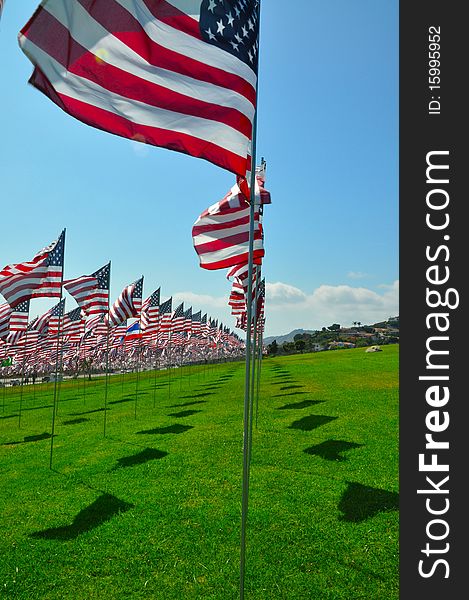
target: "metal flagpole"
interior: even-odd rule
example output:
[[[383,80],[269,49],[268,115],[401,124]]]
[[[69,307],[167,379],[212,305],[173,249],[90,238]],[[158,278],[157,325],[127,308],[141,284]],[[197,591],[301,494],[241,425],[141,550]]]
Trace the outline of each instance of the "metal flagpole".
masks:
[[[244,406],[243,455],[242,500],[241,535],[240,546],[240,583],[239,588],[240,600],[244,600],[245,570],[246,546],[246,531],[248,508],[250,440],[249,436],[250,404],[251,348],[252,308],[252,285],[254,242],[255,203],[256,197],[255,191],[256,173],[256,147],[257,125],[258,85],[258,76],[256,82],[256,106],[253,121],[253,129],[251,153],[250,209],[249,230],[248,280],[247,299],[247,319],[246,342],[245,377]],[[260,1],[258,7],[258,22],[260,26]]]
[[[250,398],[250,412],[249,435],[249,462],[251,458],[252,444],[253,420],[254,412],[253,408],[254,402],[255,389],[257,354],[258,334],[257,330],[258,324],[258,313],[257,309],[260,271],[260,266],[256,264],[255,289],[256,289],[254,301],[253,330],[253,352],[251,385]]]
[[[105,384],[104,406],[103,429],[103,436],[106,437],[107,415],[107,405],[108,391],[109,369],[109,345],[110,329],[110,325],[109,320],[106,325],[106,361]],[[109,310],[109,299],[108,301],[108,312]]]
[[[50,458],[49,468],[52,469],[53,457],[53,450],[55,430],[55,422],[57,406],[57,402],[58,388],[57,384],[59,367],[59,347],[61,328],[63,317],[59,312],[57,335],[57,346],[56,365],[54,385],[53,406],[52,418],[51,435]],[[63,259],[62,264],[60,291],[60,297],[59,302],[62,302],[63,292],[63,281],[64,261]],[[66,229],[63,230],[64,238],[63,242],[64,244],[63,253],[65,253],[65,237]],[[64,309],[61,313],[65,313]]]
[[[135,400],[134,405],[134,417],[136,420],[137,416],[137,402],[139,383],[139,369],[140,365],[141,345],[141,338],[139,338],[139,344],[137,350],[136,374]]]
[[[260,336],[260,340],[258,352],[259,354],[258,361],[257,380],[256,403],[256,430],[258,426],[258,403],[259,399],[260,381],[261,371],[263,360],[263,332],[261,329]]]
[[[160,328],[158,322],[158,328],[156,334],[156,346],[155,355],[156,359],[155,370],[154,380],[153,399],[153,408],[155,408],[156,404],[156,393],[157,377],[157,373],[159,365],[158,347],[159,345],[159,332]],[[159,320],[159,316],[158,314],[158,318]]]
[[[28,331],[27,328],[25,333],[24,348],[24,352],[22,368],[21,385],[20,395],[18,427],[19,429],[21,426],[22,407],[23,393],[24,377],[25,371],[26,359],[27,339],[28,335]],[[29,317],[29,309],[28,311],[28,319]]]
[[[110,281],[111,261],[109,261],[109,266],[107,286],[108,290],[107,307],[106,337],[106,364],[105,387],[104,406],[103,429],[103,436],[106,437],[107,417],[107,409],[108,388],[109,376],[109,348],[110,326],[109,314],[110,310]]]

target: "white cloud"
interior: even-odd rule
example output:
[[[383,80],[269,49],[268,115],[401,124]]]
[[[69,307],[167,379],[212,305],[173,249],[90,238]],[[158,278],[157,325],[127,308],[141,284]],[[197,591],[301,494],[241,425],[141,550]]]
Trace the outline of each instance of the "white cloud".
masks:
[[[347,275],[348,278],[351,279],[357,280],[358,279],[363,279],[368,277],[370,276],[366,273],[358,271],[357,272],[353,271],[349,271]]]
[[[318,329],[333,323],[339,323],[344,326],[350,325],[355,321],[360,321],[365,324],[371,324],[399,314],[399,282],[395,280],[394,284],[378,286],[383,290],[382,294],[364,287],[355,287],[347,285],[330,286],[324,284],[315,289],[312,293],[308,294],[297,288],[284,283],[266,284],[266,290],[273,286],[274,294],[266,293],[266,335],[276,335],[288,332],[295,328]]]
[[[293,302],[302,301],[306,299],[306,294],[300,289],[290,285],[279,282],[275,283],[266,283],[266,298],[275,302],[280,302],[284,301],[289,302]]]

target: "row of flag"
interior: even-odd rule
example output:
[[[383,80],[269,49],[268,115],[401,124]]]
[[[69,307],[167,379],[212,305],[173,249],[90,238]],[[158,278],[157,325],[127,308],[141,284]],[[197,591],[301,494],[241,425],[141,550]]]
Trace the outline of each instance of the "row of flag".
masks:
[[[143,276],[125,287],[111,306],[109,298],[111,262],[90,274],[63,281],[63,267],[65,243],[65,229],[56,240],[36,254],[32,260],[5,266],[0,272],[0,292],[7,301],[0,305],[0,351],[4,360],[9,356],[24,355],[34,342],[41,342],[44,352],[49,356],[54,353],[55,336],[60,332],[62,343],[72,344],[74,350],[81,351],[91,346],[102,353],[111,340],[111,347],[122,345],[124,341],[139,340],[139,344],[161,350],[171,338],[173,344],[185,344],[196,339],[208,341],[212,338],[217,344],[220,340],[228,342],[234,347],[242,347],[241,339],[222,324],[198,312],[192,312],[192,307],[184,311],[184,302],[172,311],[172,297],[160,304],[160,287],[143,300]],[[29,311],[31,298],[60,297],[59,302],[42,315],[29,322]],[[77,307],[65,313],[65,298],[62,298],[64,288],[77,302]],[[127,319],[138,319],[127,329]]]

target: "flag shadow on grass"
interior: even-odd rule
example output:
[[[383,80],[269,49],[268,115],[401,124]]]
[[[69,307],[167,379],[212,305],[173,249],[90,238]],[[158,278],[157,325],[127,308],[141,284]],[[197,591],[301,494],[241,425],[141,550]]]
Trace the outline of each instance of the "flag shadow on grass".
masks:
[[[271,396],[275,398],[289,396],[306,394],[308,392],[304,391],[293,391],[295,392],[282,393]]]
[[[295,389],[299,389],[304,387],[306,386],[301,385],[297,385],[293,384],[295,385],[288,385],[280,388],[281,391]]]
[[[73,413],[69,413],[70,416],[78,416],[95,413],[102,412],[106,410],[108,411],[111,409],[107,408],[97,408],[99,409],[95,409],[87,411]]]
[[[305,449],[304,452],[311,455],[315,455],[327,460],[334,461],[343,461],[347,460],[346,457],[341,456],[341,453],[350,450],[364,446],[361,444],[357,444],[357,443],[340,440],[327,440],[323,442]]]
[[[32,533],[29,537],[43,539],[63,540],[63,541],[75,539],[81,534],[96,528],[116,515],[126,511],[133,507],[133,505],[123,501],[112,495],[105,493],[98,498],[90,505],[78,513],[74,519],[72,524]]]
[[[167,407],[172,408],[184,407],[186,406],[195,405],[205,403],[208,401],[202,400],[199,401],[187,402],[186,403],[170,405]]]
[[[131,401],[135,401],[135,397],[131,398],[132,397],[125,397],[125,398],[118,400],[108,402],[109,405],[131,402]]]
[[[49,405],[43,405],[39,406],[22,408],[22,412],[38,410],[50,408],[54,407],[53,406],[53,404]]]
[[[188,395],[182,396],[180,397],[184,399],[187,398],[196,398],[205,397],[211,395],[213,395],[213,392],[204,392],[200,393]]]
[[[339,418],[321,415],[309,415],[297,421],[294,421],[288,428],[295,429],[300,429],[304,431],[309,431],[319,427]]]
[[[321,403],[323,403],[326,401],[316,400],[304,400],[299,402],[287,404],[277,408],[277,410],[292,410],[301,409]]]
[[[45,432],[37,435],[27,436],[21,441],[19,441],[7,442],[1,445],[16,445],[20,444],[34,442],[49,439],[52,437],[50,433]]]
[[[138,434],[180,434],[185,432],[193,428],[193,426],[187,425],[176,424],[170,426],[152,429],[150,430],[146,430],[135,432]]]
[[[382,489],[374,488],[353,482],[347,482],[347,488],[343,494],[338,506],[339,510],[343,513],[338,520],[357,523],[372,517],[382,512],[397,511],[399,508],[399,496],[396,492],[391,492]]]
[[[7,419],[11,418],[18,417],[18,414],[14,414],[10,415],[2,416],[1,415],[0,420]]]
[[[86,422],[87,422],[91,419],[83,418],[78,418],[76,419],[65,421],[62,422],[62,425],[71,425],[78,424]]]
[[[112,471],[118,470],[120,468],[124,468],[146,463],[146,462],[163,458],[169,453],[155,449],[149,448],[145,448],[144,450],[136,454],[131,455],[126,457],[119,458],[117,461],[118,464],[113,467]]]
[[[182,418],[194,415],[203,411],[197,410],[185,410],[187,411],[183,411],[167,414],[171,417]]]

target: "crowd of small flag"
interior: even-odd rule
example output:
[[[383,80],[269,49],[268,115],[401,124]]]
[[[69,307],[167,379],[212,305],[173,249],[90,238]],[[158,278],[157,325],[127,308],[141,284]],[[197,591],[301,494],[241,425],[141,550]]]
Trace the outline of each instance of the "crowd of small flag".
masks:
[[[36,254],[31,261],[8,265],[0,271],[0,291],[7,301],[0,305],[0,364],[5,370],[4,375],[12,374],[49,373],[54,370],[59,353],[64,370],[76,372],[85,361],[98,369],[108,360],[112,368],[142,364],[155,364],[155,359],[168,362],[175,353],[187,361],[199,361],[214,357],[239,355],[245,346],[238,335],[200,310],[196,312],[180,303],[173,311],[172,297],[160,303],[160,287],[143,300],[143,276],[125,287],[111,306],[109,300],[111,262],[88,275],[63,280],[63,267],[65,240],[65,229],[56,241]],[[60,298],[59,302],[43,314],[29,321],[30,299],[41,297]],[[65,313],[64,288],[77,303],[76,307]],[[135,321],[128,325],[129,318]]]

